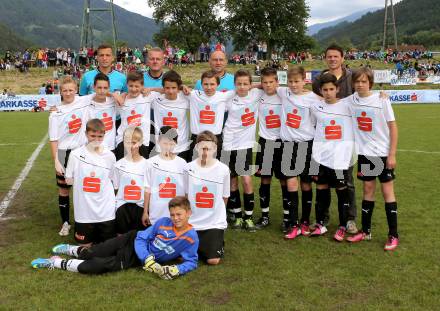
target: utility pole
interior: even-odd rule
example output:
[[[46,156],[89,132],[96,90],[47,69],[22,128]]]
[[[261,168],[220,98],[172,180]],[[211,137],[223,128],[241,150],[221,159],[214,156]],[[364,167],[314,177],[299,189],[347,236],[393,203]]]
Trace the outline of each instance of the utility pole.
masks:
[[[395,18],[395,14],[394,9],[393,0],[385,0],[385,9],[384,24],[383,39],[382,50],[386,51],[387,45],[386,47],[387,41],[387,32],[388,26],[392,25],[393,27],[394,43],[394,47],[397,51],[397,32]],[[391,17],[391,21],[389,21],[388,14],[388,2],[390,2]]]
[[[91,12],[106,12],[110,13],[111,21],[113,45],[113,52],[116,53],[116,47],[117,35],[114,10],[114,5],[113,0],[110,0],[107,8],[92,8],[91,5],[92,0],[84,0],[83,19],[81,34],[80,47],[93,47],[94,43],[93,33],[93,29],[91,21]],[[97,15],[93,16],[105,23],[105,21]]]

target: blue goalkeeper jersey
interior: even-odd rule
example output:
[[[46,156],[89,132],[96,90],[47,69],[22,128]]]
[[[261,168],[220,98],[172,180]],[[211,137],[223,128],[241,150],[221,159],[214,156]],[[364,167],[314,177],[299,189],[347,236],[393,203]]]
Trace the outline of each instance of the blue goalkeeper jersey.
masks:
[[[235,90],[234,77],[235,76],[229,73],[225,73],[223,77],[220,78],[220,83],[218,87],[217,86],[217,91],[224,91]],[[197,90],[203,90],[201,82],[201,80],[198,80],[195,85],[194,89]]]
[[[113,70],[107,75],[110,81],[110,92],[118,91],[122,93],[128,91],[127,87],[126,76],[120,72],[116,71],[117,70]],[[94,80],[96,76],[100,71],[96,69],[85,73],[81,81],[80,86],[79,95],[86,95],[94,93]]]
[[[163,73],[157,78],[152,77],[149,72],[150,71],[148,71],[144,73],[144,87],[151,88],[161,88],[163,87],[162,83]]]
[[[138,231],[134,244],[136,254],[142,263],[144,263],[146,258],[152,254],[155,256],[155,262],[162,263],[173,260],[181,256],[184,262],[178,265],[179,274],[183,275],[197,268],[198,260],[198,256],[197,252],[199,243],[198,236],[195,230],[191,227],[186,231],[177,235],[174,229],[171,219],[167,217],[161,218],[152,226],[143,231]]]

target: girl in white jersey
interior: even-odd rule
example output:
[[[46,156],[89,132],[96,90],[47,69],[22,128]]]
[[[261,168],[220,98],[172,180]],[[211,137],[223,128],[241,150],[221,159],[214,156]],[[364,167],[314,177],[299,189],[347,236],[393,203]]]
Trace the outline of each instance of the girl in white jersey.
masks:
[[[258,116],[258,110],[259,100],[263,93],[261,90],[255,88],[251,90],[252,82],[252,78],[249,72],[245,70],[238,70],[234,76],[234,81],[237,95],[227,101],[226,106],[228,113],[228,117],[223,130],[223,153],[221,159],[222,162],[229,166],[231,173],[231,196],[228,201],[227,210],[235,216],[235,221],[231,228],[235,229],[239,229],[243,228],[250,232],[255,232],[255,225],[252,218],[254,206],[254,194],[252,178],[253,172],[252,163],[253,159],[253,148],[255,144],[256,125]],[[242,185],[243,187],[244,215],[242,215],[240,195],[238,183],[238,176],[241,176]]]
[[[77,91],[77,83],[69,76],[63,79],[60,86],[60,90],[62,98],[62,105],[52,111],[49,117],[49,133],[52,158],[54,162],[57,184],[59,189],[58,194],[59,209],[62,221],[62,226],[59,235],[63,236],[67,236],[71,227],[70,222],[69,211],[70,207],[69,198],[70,186],[66,184],[64,175],[68,160],[71,151],[83,145],[86,141],[85,132],[86,114],[88,103],[79,97],[76,97]]]
[[[144,230],[146,227],[142,224],[142,220],[144,200],[144,177],[147,166],[147,161],[140,153],[140,147],[143,143],[143,133],[140,127],[129,126],[124,132],[124,142],[125,156],[116,163],[113,172],[114,187],[118,190],[116,197],[116,213],[115,217],[116,225],[116,233],[123,234],[131,230]]]
[[[346,233],[347,212],[349,205],[349,197],[347,185],[347,179],[348,169],[351,163],[354,145],[354,139],[351,118],[348,101],[344,100],[338,100],[336,95],[339,90],[336,77],[330,73],[322,76],[320,83],[321,94],[323,95],[324,100],[315,101],[312,111],[313,116],[316,120],[316,127],[312,151],[312,159],[319,164],[319,171],[315,173],[316,191],[316,206],[317,224],[310,236],[317,236],[322,235],[328,231],[324,224],[325,213],[330,205],[330,187],[335,187],[338,200],[339,227],[334,236],[335,241],[343,241]],[[317,168],[311,167],[312,172]]]
[[[370,92],[374,82],[374,74],[370,68],[361,68],[354,73],[352,79],[356,93],[349,97],[351,101],[351,109],[358,156],[358,177],[363,183],[362,220],[362,232],[346,239],[351,242],[358,242],[371,239],[371,220],[375,202],[376,177],[379,179],[384,200],[387,220],[389,229],[388,239],[383,250],[388,251],[396,249],[399,243],[397,228],[397,205],[394,190],[394,169],[396,165],[396,157],[398,133],[394,114],[389,99],[382,98],[379,94]]]
[[[158,132],[159,135],[158,144],[161,150],[159,154],[149,159],[146,167],[144,184],[145,190],[144,211],[142,217],[142,223],[146,226],[151,224],[154,225],[156,221],[163,217],[170,217],[169,213],[168,204],[170,200],[177,196],[185,196],[187,191],[186,174],[186,161],[178,156],[173,152],[178,140],[177,130],[169,126],[162,126]]]
[[[192,213],[190,218],[190,222],[197,231],[199,239],[199,256],[209,264],[214,265],[219,264],[224,252],[224,232],[227,227],[226,212],[226,205],[230,192],[230,177],[229,168],[214,157],[217,146],[217,140],[215,135],[207,130],[198,135],[196,142],[196,146],[198,154],[197,159],[188,164],[188,198],[191,203]]]

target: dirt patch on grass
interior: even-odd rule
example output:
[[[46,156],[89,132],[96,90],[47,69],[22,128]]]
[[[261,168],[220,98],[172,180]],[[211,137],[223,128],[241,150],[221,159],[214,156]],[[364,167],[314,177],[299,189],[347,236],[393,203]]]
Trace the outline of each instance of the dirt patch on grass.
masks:
[[[223,291],[207,297],[207,301],[209,304],[218,305],[224,305],[230,302],[232,298],[232,296],[230,292],[226,291]]]

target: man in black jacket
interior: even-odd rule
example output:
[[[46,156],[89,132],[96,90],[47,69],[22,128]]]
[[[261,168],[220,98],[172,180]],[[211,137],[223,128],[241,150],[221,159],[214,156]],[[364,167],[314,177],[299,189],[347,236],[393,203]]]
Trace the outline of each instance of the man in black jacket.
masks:
[[[325,55],[325,59],[328,69],[322,71],[314,80],[312,85],[313,91],[316,95],[322,96],[320,89],[320,78],[327,73],[335,75],[338,80],[339,91],[337,94],[338,98],[344,98],[349,96],[353,93],[352,80],[352,72],[343,65],[344,59],[344,53],[342,48],[336,45],[330,45],[326,50]],[[351,166],[348,171],[348,176],[347,185],[349,190],[350,200],[350,205],[347,216],[348,221],[347,224],[347,232],[353,234],[358,232],[355,221],[357,214],[355,192],[353,177],[353,166]],[[329,214],[327,210],[325,222],[328,223],[329,218]]]

